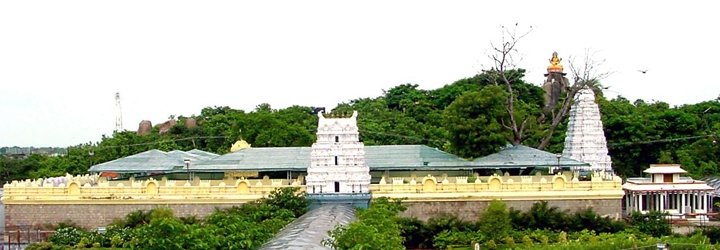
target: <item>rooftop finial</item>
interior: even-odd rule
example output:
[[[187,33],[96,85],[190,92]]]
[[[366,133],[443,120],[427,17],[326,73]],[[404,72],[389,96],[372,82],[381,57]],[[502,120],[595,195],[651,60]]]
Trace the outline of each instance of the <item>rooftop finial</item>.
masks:
[[[558,57],[558,53],[557,52],[553,52],[552,57],[549,61],[550,61],[550,64],[547,69],[548,73],[554,72],[561,73],[563,72],[563,67],[560,63],[562,59]]]

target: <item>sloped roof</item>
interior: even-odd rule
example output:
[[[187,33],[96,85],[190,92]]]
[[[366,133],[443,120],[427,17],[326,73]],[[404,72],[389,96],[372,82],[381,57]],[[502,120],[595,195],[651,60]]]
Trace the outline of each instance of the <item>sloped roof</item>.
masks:
[[[706,182],[707,185],[712,187],[714,190],[713,195],[716,197],[720,197],[720,177],[716,176],[712,176],[708,177],[704,177],[699,180]]]
[[[310,164],[311,147],[269,147],[267,148],[248,148],[231,153],[206,161],[191,165],[190,169],[197,171],[219,171],[238,170],[261,171],[305,171]],[[422,169],[426,170],[437,169],[469,169],[470,162],[451,154],[423,145],[385,145],[381,146],[365,146],[365,159],[371,170],[407,170]]]
[[[423,145],[384,145],[380,146],[365,146],[366,157],[366,161],[369,167],[374,170],[412,170],[421,169],[425,170],[438,169],[470,169],[470,162],[452,154],[433,148]]]
[[[530,167],[562,167],[589,166],[589,164],[565,157],[559,156],[555,154],[522,145],[514,145],[506,148],[497,153],[476,159],[472,162],[472,166],[479,168],[507,168]]]
[[[170,156],[166,153],[160,150],[155,149],[110,161],[92,166],[88,171],[91,172],[103,172],[107,171],[118,172],[134,172],[157,171],[167,171],[171,170],[175,167],[181,167],[185,165],[182,158]]]
[[[257,148],[249,148],[226,154],[207,161],[200,162],[196,164],[191,164],[190,169],[197,171],[214,171],[243,170],[284,171],[288,170],[303,171],[310,165],[310,147],[261,147]]]
[[[184,159],[190,159],[193,163],[211,159],[219,155],[195,149],[186,152],[178,150],[174,150],[169,152],[153,149],[133,155],[121,158],[92,166],[88,171],[91,172],[163,172],[170,171],[176,168],[185,166]]]
[[[643,171],[645,173],[653,174],[660,173],[672,174],[677,173],[688,173],[678,164],[651,164],[649,168]]]
[[[171,171],[175,168],[184,166],[183,159],[191,159],[190,170],[201,172],[250,171],[305,171],[310,164],[311,147],[262,147],[258,148],[249,148],[212,158],[214,154],[206,152],[206,156],[196,153],[177,151],[165,152],[158,150],[152,150],[112,161],[96,165],[90,168],[89,172],[102,172],[106,171],[127,172]],[[558,159],[556,155],[551,153],[520,145],[507,148],[497,153],[471,161],[468,161],[449,153],[423,145],[382,145],[382,146],[365,146],[365,155],[366,161],[371,170],[457,170],[487,168],[506,168],[558,166]],[[560,157],[560,167],[581,166],[589,165],[566,157]]]
[[[219,155],[199,150],[197,151],[204,152],[204,154],[200,153],[192,153],[189,151],[187,152],[178,150],[174,150],[166,153],[168,156],[181,159],[190,159],[191,161],[208,160],[216,157]]]
[[[203,157],[205,157],[208,159],[214,158],[219,156],[219,155],[214,153],[201,150],[197,149],[193,149],[186,152],[189,153]]]

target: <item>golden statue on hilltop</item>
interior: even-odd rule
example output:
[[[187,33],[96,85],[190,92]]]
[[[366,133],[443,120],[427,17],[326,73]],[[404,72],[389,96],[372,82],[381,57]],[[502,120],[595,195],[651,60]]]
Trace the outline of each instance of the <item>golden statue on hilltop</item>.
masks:
[[[569,86],[569,82],[567,78],[565,78],[566,73],[563,73],[563,67],[560,63],[562,59],[558,57],[558,53],[554,51],[550,60],[550,64],[547,68],[547,74],[544,74],[547,78],[543,86],[545,103],[544,112],[547,114],[551,114],[556,106],[560,97],[565,93],[566,93]]]
[[[550,74],[550,72],[555,72],[562,73],[563,71],[563,67],[560,63],[562,59],[558,57],[558,53],[553,51],[552,58],[549,60],[551,64],[552,65],[548,66],[547,70]]]

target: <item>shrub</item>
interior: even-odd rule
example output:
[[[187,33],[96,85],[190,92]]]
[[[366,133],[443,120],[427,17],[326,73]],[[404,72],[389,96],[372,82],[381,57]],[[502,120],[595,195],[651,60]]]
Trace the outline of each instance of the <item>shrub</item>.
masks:
[[[88,233],[83,230],[79,228],[73,227],[63,227],[65,228],[60,228],[55,231],[55,233],[50,236],[49,241],[56,245],[65,246],[74,246],[78,244],[81,240]]]
[[[330,232],[331,240],[323,240],[323,244],[340,250],[351,249],[404,249],[400,226],[398,222],[397,214],[406,208],[398,201],[391,201],[386,198],[380,198],[373,201],[367,210],[357,210],[357,216],[358,220],[345,226],[338,226]]]
[[[568,241],[568,236],[566,232],[565,231],[561,231],[558,235],[558,239],[557,242],[561,244],[566,244]]]
[[[124,219],[115,219],[111,225],[121,228],[135,228],[139,226],[144,225],[150,222],[150,211],[137,210],[127,214]]]
[[[299,192],[301,188],[297,187],[291,187],[287,188],[282,188],[273,190],[269,195],[268,199],[261,201],[277,209],[286,209],[293,213],[293,217],[297,218],[307,212],[309,202],[306,200],[303,192]]]
[[[115,235],[110,238],[110,243],[112,248],[121,247],[124,241],[123,240],[119,235]]]
[[[482,213],[480,217],[479,228],[479,232],[485,237],[489,239],[495,239],[502,240],[506,236],[512,231],[512,227],[508,211],[504,202],[497,200],[492,200],[489,205],[485,212]]]
[[[638,212],[633,212],[630,219],[633,226],[639,231],[643,233],[658,237],[665,235],[669,235],[673,232],[670,224],[665,218],[668,214],[657,211],[652,211],[645,214]]]
[[[485,246],[489,249],[497,249],[498,247],[498,246],[495,241],[491,239],[492,240],[487,241],[485,244]]]
[[[444,231],[440,233],[433,238],[433,246],[437,249],[447,249],[454,245],[460,245],[465,246],[470,245],[475,242],[481,242],[483,239],[482,235],[475,232],[463,231],[457,231]]]
[[[33,243],[29,245],[24,249],[29,250],[53,250],[60,249],[62,248],[53,245],[52,243],[48,242],[36,242],[38,243]]]

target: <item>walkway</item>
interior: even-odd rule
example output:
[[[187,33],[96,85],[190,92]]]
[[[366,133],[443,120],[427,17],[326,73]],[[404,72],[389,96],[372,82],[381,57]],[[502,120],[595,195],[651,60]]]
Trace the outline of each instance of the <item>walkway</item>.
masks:
[[[328,238],[328,231],[332,230],[337,224],[346,225],[355,219],[355,210],[350,204],[325,204],[308,212],[283,228],[274,238],[260,248],[264,250],[272,250],[276,249],[289,250],[324,250],[332,248],[322,245],[322,240]]]

